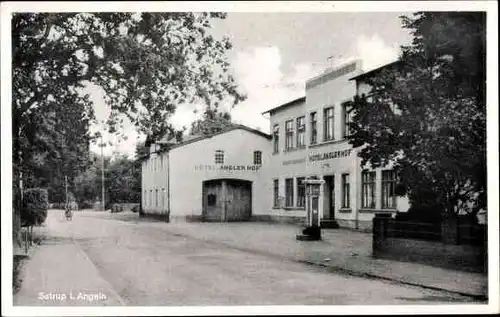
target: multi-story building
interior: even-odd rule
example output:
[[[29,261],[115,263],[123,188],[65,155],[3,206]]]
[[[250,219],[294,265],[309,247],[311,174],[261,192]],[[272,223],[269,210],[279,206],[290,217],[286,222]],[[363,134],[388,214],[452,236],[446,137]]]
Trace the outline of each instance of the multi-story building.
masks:
[[[153,149],[150,157],[143,165],[143,208],[147,214],[169,209],[171,215],[198,216],[206,220],[244,220],[255,219],[293,222],[305,220],[305,187],[302,180],[313,177],[325,180],[321,215],[323,227],[338,226],[370,231],[374,212],[384,212],[406,211],[408,207],[395,197],[396,175],[390,168],[372,169],[362,167],[357,152],[348,142],[349,130],[347,126],[353,116],[347,102],[355,95],[367,89],[360,61],[355,61],[334,69],[330,69],[306,82],[306,95],[266,111],[264,115],[269,115],[271,131],[270,136],[242,126],[211,137],[182,143],[174,146],[169,151],[155,155]],[[236,206],[235,201],[247,199],[248,194],[252,197],[250,206],[243,217]],[[161,172],[162,176],[154,175],[154,168],[158,165],[171,170]],[[234,190],[229,188],[239,188],[243,194],[233,194],[229,197],[227,193]],[[226,164],[239,167],[233,171],[222,168]],[[252,156],[254,165],[259,165],[257,170],[248,170],[245,166],[252,166]],[[217,153],[224,155],[223,161],[217,159]],[[261,160],[256,161],[256,153],[260,153]],[[212,206],[221,209],[214,213]],[[228,214],[240,215],[232,218]]]
[[[339,224],[342,227],[348,227],[364,230],[371,230],[372,218],[376,211],[396,212],[398,200],[394,193],[396,182],[396,175],[390,168],[378,169],[361,168],[361,160],[357,155],[357,150],[352,148],[347,139],[349,133],[348,124],[352,117],[348,104],[357,93],[370,91],[365,84],[360,61],[356,61],[334,69],[330,69],[306,82],[306,95],[265,112],[270,115],[272,138],[271,175],[273,187],[272,207],[269,214],[272,218],[293,220],[305,217],[305,189],[302,182],[307,176],[325,180],[322,216],[324,226]],[[400,202],[400,209],[407,210]],[[360,75],[363,81],[355,80]]]

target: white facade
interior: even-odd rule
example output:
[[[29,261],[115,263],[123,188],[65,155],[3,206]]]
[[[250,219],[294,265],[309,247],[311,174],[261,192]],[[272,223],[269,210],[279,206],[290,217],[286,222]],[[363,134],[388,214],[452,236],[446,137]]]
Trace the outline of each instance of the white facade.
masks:
[[[185,142],[175,146],[167,152],[156,153],[156,145],[152,146],[150,156],[143,164],[143,211],[150,214],[166,214],[169,210],[171,218],[202,218],[207,202],[206,180],[241,180],[251,182],[251,219],[290,221],[305,221],[305,190],[300,181],[308,176],[325,180],[321,216],[324,223],[335,222],[341,226],[370,231],[375,212],[386,212],[407,211],[409,202],[394,195],[396,181],[390,166],[374,170],[361,168],[361,160],[346,138],[346,122],[349,118],[345,102],[352,100],[354,95],[368,92],[370,88],[361,81],[349,79],[362,74],[361,62],[356,61],[328,71],[306,82],[306,95],[269,111],[270,116],[271,136],[242,126],[213,136]],[[214,161],[217,150],[224,154],[223,163]],[[261,151],[261,164],[254,162],[254,151]],[[314,113],[315,123],[311,120]]]
[[[222,179],[242,180],[251,182],[252,215],[265,212],[270,200],[270,190],[269,181],[266,176],[270,151],[270,143],[269,136],[251,129],[237,128],[226,132],[177,145],[168,151],[160,154],[153,155],[143,163],[143,208],[146,214],[160,214],[169,211],[171,219],[198,219],[202,217],[203,201],[203,181]],[[216,163],[215,159],[216,151],[223,151],[223,163]],[[254,151],[259,151],[261,156],[261,164],[254,161]],[[159,191],[159,199],[156,198],[156,191]],[[159,167],[156,171],[155,166]]]
[[[326,72],[306,82],[306,97],[298,99],[269,111],[271,132],[279,128],[278,151],[276,151],[275,137],[273,133],[273,153],[271,159],[271,172],[274,203],[269,213],[272,218],[305,218],[305,213],[300,182],[302,178],[314,176],[325,181],[322,217],[325,221],[335,221],[342,227],[348,227],[363,230],[371,230],[372,219],[375,212],[395,212],[398,208],[407,211],[407,200],[398,199],[390,193],[394,191],[395,181],[387,181],[392,174],[390,167],[374,170],[368,169],[372,174],[365,175],[365,183],[363,187],[361,160],[346,138],[346,120],[344,103],[351,100],[359,92],[358,87],[370,91],[367,85],[357,85],[357,82],[349,79],[362,73],[361,63],[357,61]],[[302,116],[305,124],[305,145],[299,144],[299,121]],[[287,142],[287,125],[292,127],[289,139]],[[314,138],[312,132],[315,126],[317,132]],[[315,116],[315,124],[312,119],[313,112]]]

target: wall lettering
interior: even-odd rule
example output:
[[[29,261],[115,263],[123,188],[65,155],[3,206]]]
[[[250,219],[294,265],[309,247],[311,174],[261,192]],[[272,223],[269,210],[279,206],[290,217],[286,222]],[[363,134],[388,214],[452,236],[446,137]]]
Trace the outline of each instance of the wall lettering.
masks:
[[[257,171],[262,167],[259,165],[195,165],[194,167],[195,171],[212,171],[216,172],[225,171]]]
[[[347,149],[347,150],[338,151],[321,153],[315,154],[309,156],[309,161],[313,162],[316,161],[320,161],[338,158],[350,156],[351,154],[351,149]]]

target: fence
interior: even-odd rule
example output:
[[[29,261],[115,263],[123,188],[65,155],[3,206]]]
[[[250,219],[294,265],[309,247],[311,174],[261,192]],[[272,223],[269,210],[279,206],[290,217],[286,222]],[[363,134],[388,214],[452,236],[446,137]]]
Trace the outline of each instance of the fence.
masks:
[[[487,230],[486,226],[461,223],[456,225],[454,231],[446,230],[450,228],[440,224],[427,224],[414,222],[404,223],[391,219],[389,215],[377,214],[373,220],[373,256],[377,258],[385,258],[402,261],[417,262],[452,269],[487,273],[487,241],[486,236]],[[451,233],[456,233],[459,238],[454,240],[444,238]],[[442,230],[438,235],[438,225]],[[453,241],[456,243],[445,243],[445,241]]]

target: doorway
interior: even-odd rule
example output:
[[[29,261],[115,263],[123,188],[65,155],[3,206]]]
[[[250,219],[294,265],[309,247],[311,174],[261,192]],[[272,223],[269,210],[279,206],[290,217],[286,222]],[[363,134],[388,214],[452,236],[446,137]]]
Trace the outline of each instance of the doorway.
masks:
[[[335,179],[334,175],[328,175],[324,176],[324,178],[325,182],[324,187],[325,201],[324,210],[324,214],[323,218],[326,220],[334,220],[335,218]]]
[[[203,182],[203,206],[202,217],[204,221],[224,222],[231,221],[247,221],[251,219],[252,207],[252,181],[232,179],[219,179],[217,180],[209,180]]]

